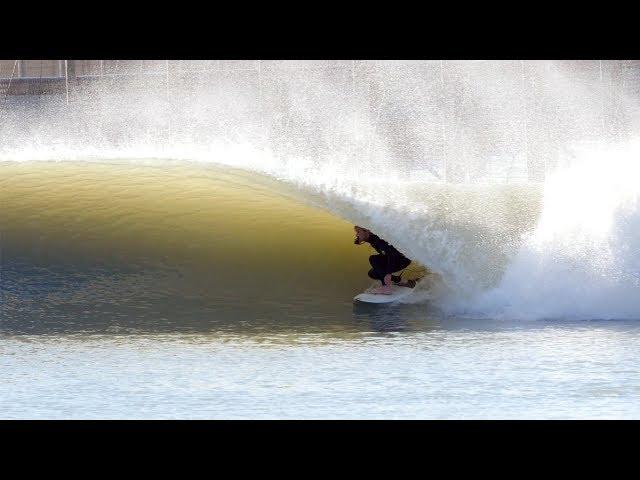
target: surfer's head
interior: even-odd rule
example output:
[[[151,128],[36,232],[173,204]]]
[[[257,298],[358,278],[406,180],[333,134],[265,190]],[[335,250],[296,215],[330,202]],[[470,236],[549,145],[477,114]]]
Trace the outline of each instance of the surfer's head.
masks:
[[[354,230],[356,234],[356,239],[355,237],[354,243],[358,245],[363,242],[368,240],[370,234],[369,230],[359,226],[354,226]]]

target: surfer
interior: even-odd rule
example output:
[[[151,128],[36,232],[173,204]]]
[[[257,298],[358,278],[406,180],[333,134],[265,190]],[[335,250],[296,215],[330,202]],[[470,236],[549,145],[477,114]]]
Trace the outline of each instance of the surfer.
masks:
[[[378,253],[377,255],[372,255],[368,258],[372,268],[368,273],[369,277],[381,281],[382,285],[376,289],[372,290],[371,293],[386,294],[392,294],[392,284],[413,288],[417,283],[413,280],[409,280],[405,282],[401,282],[401,277],[392,273],[405,269],[412,261],[409,259],[387,242],[371,232],[367,229],[358,226],[354,226],[356,237],[354,242],[357,246],[365,242],[369,243]]]

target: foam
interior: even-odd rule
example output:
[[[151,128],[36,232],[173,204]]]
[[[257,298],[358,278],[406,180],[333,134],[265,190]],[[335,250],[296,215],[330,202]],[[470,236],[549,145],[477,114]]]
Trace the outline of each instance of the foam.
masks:
[[[637,143],[622,148],[593,151],[579,151],[570,163],[550,177],[545,186],[543,211],[535,231],[528,237],[514,259],[508,266],[498,286],[484,293],[467,305],[470,310],[488,315],[521,318],[576,318],[581,319],[640,318],[640,205],[640,164],[638,160],[640,149]]]

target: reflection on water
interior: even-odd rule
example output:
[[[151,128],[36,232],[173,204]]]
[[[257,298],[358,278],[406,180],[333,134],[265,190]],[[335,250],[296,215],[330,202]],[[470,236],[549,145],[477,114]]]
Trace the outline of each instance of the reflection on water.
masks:
[[[426,319],[440,315],[427,304],[373,305],[353,302],[349,299],[334,299],[308,292],[298,293],[290,297],[254,298],[249,302],[244,289],[235,287],[206,289],[206,285],[192,285],[193,280],[179,270],[149,266],[143,270],[115,266],[91,267],[66,266],[62,265],[36,266],[26,262],[8,261],[3,264],[0,332],[12,334],[117,333],[232,333],[253,336],[284,333],[297,334],[320,332],[338,335],[351,332],[419,331],[432,325]],[[182,288],[175,288],[182,282]]]
[[[637,325],[599,322],[568,325],[533,322],[529,325],[490,324],[462,319],[435,321],[423,318],[421,331],[418,317],[387,315],[353,310],[352,330],[343,327],[325,331],[277,330],[272,323],[260,334],[264,319],[245,323],[244,331],[105,333],[59,332],[51,335],[2,333],[0,373],[4,383],[0,406],[0,418],[485,418],[640,418],[637,396],[640,392],[640,380],[637,374],[637,352],[640,347],[640,329]]]

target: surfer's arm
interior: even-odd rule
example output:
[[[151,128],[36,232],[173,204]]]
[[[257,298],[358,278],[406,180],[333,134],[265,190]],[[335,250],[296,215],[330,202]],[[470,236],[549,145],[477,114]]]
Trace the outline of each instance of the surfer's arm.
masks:
[[[367,240],[371,245],[378,253],[385,254],[389,251],[389,244],[385,241],[381,239],[375,234],[370,234],[368,240]]]
[[[368,241],[378,253],[388,256],[400,257],[404,257],[404,255],[394,247],[387,242],[381,239],[377,235],[371,234]]]

